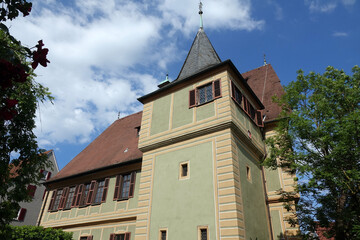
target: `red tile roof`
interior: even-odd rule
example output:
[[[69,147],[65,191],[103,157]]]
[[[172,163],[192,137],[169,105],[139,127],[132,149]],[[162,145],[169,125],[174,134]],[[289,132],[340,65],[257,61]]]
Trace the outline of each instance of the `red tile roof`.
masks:
[[[51,180],[51,181],[90,171],[98,169],[116,164],[123,163],[133,160],[142,158],[142,153],[138,148],[138,138],[137,129],[135,129],[141,125],[142,112],[139,112],[117,120],[111,125],[92,142],[81,152],[74,158],[55,176]]]
[[[272,101],[272,96],[277,95],[275,96],[280,96],[284,94],[284,90],[281,85],[280,80],[272,67],[270,63],[266,65],[241,74],[245,79],[249,85],[265,107],[263,114],[267,115],[266,116],[265,122],[267,121],[274,120],[278,116],[281,111],[281,109],[277,104]]]

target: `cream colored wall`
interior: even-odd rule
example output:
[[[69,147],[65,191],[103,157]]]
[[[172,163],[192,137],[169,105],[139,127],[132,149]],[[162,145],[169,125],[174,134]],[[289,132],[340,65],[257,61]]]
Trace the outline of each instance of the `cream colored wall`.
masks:
[[[265,177],[268,199],[269,205],[269,209],[271,214],[273,231],[273,235],[274,239],[282,239],[278,237],[284,235],[288,236],[292,236],[297,234],[299,230],[299,226],[294,227],[290,225],[286,219],[287,219],[293,215],[293,213],[291,210],[290,212],[285,209],[284,205],[280,200],[280,195],[278,194],[280,190],[293,191],[296,183],[294,179],[297,175],[292,175],[288,173],[285,169],[279,168],[274,170],[268,169],[264,169]],[[271,127],[267,128],[264,136],[267,138],[275,135],[276,131]]]

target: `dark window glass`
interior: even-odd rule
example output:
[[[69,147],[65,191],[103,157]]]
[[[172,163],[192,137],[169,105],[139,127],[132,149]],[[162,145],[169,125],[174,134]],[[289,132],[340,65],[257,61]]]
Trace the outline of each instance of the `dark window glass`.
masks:
[[[181,165],[182,169],[182,176],[184,177],[188,175],[188,164],[183,164]]]
[[[207,240],[207,229],[202,229],[199,231],[201,231],[200,235],[201,233],[201,240]]]
[[[235,96],[234,97],[236,102],[241,106],[242,99],[242,95],[240,91],[238,91],[240,90],[236,88],[238,87],[235,87],[235,91],[233,92],[235,92]]]
[[[125,240],[125,234],[117,234],[116,233],[115,238],[114,240]]]
[[[202,104],[212,100],[213,98],[212,84],[209,84],[202,87],[198,88],[198,92],[199,102],[198,104]]]
[[[58,190],[55,197],[54,202],[54,204],[52,210],[57,210],[60,202],[60,200],[63,190]]]
[[[130,185],[131,175],[132,174],[126,174],[128,175],[123,175],[123,179],[121,191],[121,199],[128,198],[129,194]]]
[[[86,236],[82,236],[84,237],[80,237],[80,240],[87,240],[89,238]]]
[[[161,230],[161,240],[166,240],[166,230]]]
[[[74,196],[75,190],[75,185],[74,187],[70,187],[67,199],[66,200],[65,207],[63,208],[67,209],[71,208],[71,204]]]
[[[100,180],[98,183],[98,185],[94,201],[93,203],[101,203],[103,192],[104,190],[105,180]]]

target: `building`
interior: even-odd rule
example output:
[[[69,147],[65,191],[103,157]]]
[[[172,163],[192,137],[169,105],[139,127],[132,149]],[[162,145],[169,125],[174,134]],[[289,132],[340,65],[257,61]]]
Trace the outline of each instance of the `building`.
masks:
[[[298,230],[287,224],[285,220],[287,213],[276,194],[276,190],[293,188],[293,177],[280,169],[275,171],[265,170],[259,164],[266,155],[264,139],[274,133],[274,128],[280,109],[270,100],[273,95],[281,95],[283,91],[278,78],[270,63],[251,71],[241,74],[230,60],[221,61],[202,27],[200,27],[177,79],[172,82],[164,81],[159,85],[159,89],[138,99],[143,105],[143,111],[117,120],[80,153],[53,178],[46,183],[49,191],[41,220],[41,226],[59,228],[73,232],[73,239],[123,239],[127,240],[182,239],[287,239]]]
[[[39,213],[42,208],[41,208],[46,195],[46,187],[42,184],[38,186],[32,185],[28,186],[29,193],[33,199],[31,202],[24,202],[20,203],[20,208],[17,217],[10,224],[14,226],[33,225],[33,226],[38,225],[38,221]],[[50,162],[53,167],[48,169],[42,170],[43,176],[43,182],[50,179],[52,175],[56,175],[59,171],[55,155],[53,150],[50,150],[43,153],[47,155]],[[16,169],[12,170],[12,172]]]

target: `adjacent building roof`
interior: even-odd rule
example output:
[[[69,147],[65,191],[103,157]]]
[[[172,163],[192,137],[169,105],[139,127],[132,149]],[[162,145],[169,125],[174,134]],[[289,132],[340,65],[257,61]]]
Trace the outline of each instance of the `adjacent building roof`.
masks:
[[[174,81],[184,79],[197,73],[207,68],[217,64],[221,62],[220,58],[216,52],[207,36],[201,27],[198,31],[196,36],[193,42],[189,52],[181,69],[177,79]]]
[[[138,148],[138,131],[141,124],[142,112],[139,112],[117,120],[111,125],[92,142],[81,152],[74,158],[56,175],[49,181],[52,181],[83,173],[117,164],[129,162],[129,161],[142,158],[142,153]]]
[[[270,63],[261,67],[252,70],[242,74],[245,79],[249,85],[265,107],[263,114],[266,114],[265,122],[268,121],[275,120],[278,116],[281,111],[281,109],[277,104],[272,101],[272,96],[281,96],[284,94],[284,90],[277,75],[274,70]]]

